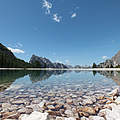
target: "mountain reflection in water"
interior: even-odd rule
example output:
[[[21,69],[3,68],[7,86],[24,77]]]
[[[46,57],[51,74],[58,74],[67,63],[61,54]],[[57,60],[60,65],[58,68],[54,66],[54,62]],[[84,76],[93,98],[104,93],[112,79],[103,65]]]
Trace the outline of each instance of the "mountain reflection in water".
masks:
[[[0,73],[0,92],[1,92],[10,87],[11,84],[17,80],[17,79],[22,78],[28,75],[29,76],[29,80],[33,83],[44,80],[48,79],[53,75],[54,75],[56,76],[61,75],[67,72],[71,72],[73,71],[63,70],[45,70],[35,71],[19,70],[8,70],[10,71],[6,70],[1,70]],[[120,86],[120,72],[114,71],[93,71],[93,76],[96,76],[96,74],[99,74],[111,79]],[[80,71],[75,71],[76,74],[82,72]]]
[[[52,71],[54,70],[50,71],[48,70],[34,71],[20,70],[1,70],[0,73],[0,92],[4,91],[6,89],[16,80],[20,78],[22,78],[27,75],[29,75],[29,77],[32,83],[43,80],[45,80],[52,76],[53,75],[58,75],[62,74],[66,72],[67,72],[69,71],[62,70]]]
[[[117,83],[116,84],[120,86],[120,71],[98,71],[96,72],[106,77],[107,78],[111,78],[113,80],[115,80],[113,81]]]

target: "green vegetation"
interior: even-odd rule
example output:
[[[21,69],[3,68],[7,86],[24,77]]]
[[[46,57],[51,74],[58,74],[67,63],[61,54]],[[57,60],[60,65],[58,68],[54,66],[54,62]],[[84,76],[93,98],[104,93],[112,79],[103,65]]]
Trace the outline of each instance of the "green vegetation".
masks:
[[[31,65],[23,60],[21,60],[17,58],[4,53],[0,51],[0,68],[22,68],[31,67]]]
[[[6,89],[17,79],[21,77],[23,77],[28,74],[31,72],[29,71],[25,71],[21,70],[23,71],[15,70],[17,71],[13,70],[6,70],[2,71],[1,69],[0,74],[0,92],[5,90]]]
[[[116,68],[120,68],[120,65],[117,65]]]
[[[39,61],[34,61],[36,62],[31,64],[33,68],[40,68],[41,66]]]
[[[12,52],[6,47],[0,43],[0,68],[29,68],[33,67],[34,68],[39,67],[40,69],[40,65],[41,66],[39,62],[36,61],[34,64],[29,64],[31,63],[26,62],[23,60],[16,58]]]
[[[97,66],[94,62],[92,68],[97,68]]]
[[[94,77],[97,73],[97,71],[93,71],[93,75]]]

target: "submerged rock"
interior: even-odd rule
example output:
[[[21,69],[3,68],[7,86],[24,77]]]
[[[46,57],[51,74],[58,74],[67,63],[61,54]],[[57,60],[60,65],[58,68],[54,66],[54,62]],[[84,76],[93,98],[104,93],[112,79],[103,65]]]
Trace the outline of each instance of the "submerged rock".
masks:
[[[11,104],[9,103],[2,103],[2,107],[3,111],[7,111],[11,106]]]
[[[39,107],[42,107],[40,108],[44,107],[45,103],[45,101],[40,102],[39,105],[38,103]]]
[[[24,114],[20,116],[19,120],[48,120],[48,113],[43,113],[35,111],[33,112],[29,115]]]
[[[112,97],[119,95],[119,89],[117,88],[115,89],[109,93],[109,96],[114,96]]]
[[[93,104],[93,101],[89,98],[84,100],[83,101],[83,105],[92,104]]]
[[[77,120],[75,118],[71,117],[70,118],[66,118],[63,120]]]
[[[94,108],[92,107],[88,107],[86,106],[82,108],[81,107],[81,111],[91,114],[96,114],[96,112]]]
[[[115,101],[117,104],[120,104],[120,97],[119,95]]]
[[[109,109],[104,109],[99,112],[99,116],[105,117],[106,119],[107,120],[120,120],[119,117],[120,119],[120,105],[117,105],[113,103],[111,104],[110,104],[107,106],[111,108],[111,110]]]
[[[73,116],[73,112],[70,110],[66,110],[65,113],[67,116]]]
[[[23,100],[15,100],[17,101],[12,101],[12,104],[21,105],[21,104],[25,104],[25,101]]]
[[[89,120],[106,120],[102,117],[96,116],[91,116],[90,115]]]
[[[15,112],[7,112],[2,114],[3,118],[3,120],[8,119],[18,119],[20,115],[19,113]]]

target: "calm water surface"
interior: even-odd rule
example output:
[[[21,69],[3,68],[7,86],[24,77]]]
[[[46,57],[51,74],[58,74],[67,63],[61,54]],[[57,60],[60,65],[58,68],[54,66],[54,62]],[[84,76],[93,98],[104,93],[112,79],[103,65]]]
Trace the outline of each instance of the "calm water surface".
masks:
[[[109,91],[117,86],[119,86],[120,84],[120,73],[116,71],[106,71],[102,72],[90,71],[92,72],[86,71],[88,72],[84,71],[0,71],[0,93],[4,94],[9,93],[8,96],[11,93],[17,94],[17,92],[22,91],[25,93],[32,91],[32,93],[37,94],[38,91],[45,92],[51,91],[52,92],[61,92],[70,91],[68,90],[74,91],[74,92],[79,90],[80,91],[88,92],[95,91],[101,91],[101,92],[105,91]]]

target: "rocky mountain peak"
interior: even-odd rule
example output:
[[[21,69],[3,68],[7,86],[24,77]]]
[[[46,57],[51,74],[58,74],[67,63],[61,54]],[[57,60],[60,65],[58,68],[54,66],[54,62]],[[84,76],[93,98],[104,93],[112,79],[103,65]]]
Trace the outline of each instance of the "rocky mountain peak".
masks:
[[[117,54],[115,54],[112,58],[107,60],[104,62],[97,65],[97,67],[104,68],[108,68],[120,66],[120,51],[118,51]]]
[[[114,55],[111,60],[113,61],[114,65],[115,66],[120,65],[120,51],[118,51],[116,55],[115,53],[115,57]]]
[[[67,66],[61,63],[53,63],[48,59],[44,57],[45,58],[37,56],[33,54],[29,62],[29,63],[34,64],[38,63],[36,64],[40,65],[37,67],[46,68],[67,68]]]

